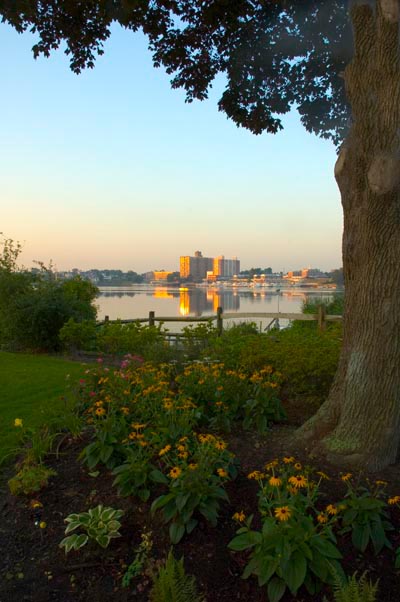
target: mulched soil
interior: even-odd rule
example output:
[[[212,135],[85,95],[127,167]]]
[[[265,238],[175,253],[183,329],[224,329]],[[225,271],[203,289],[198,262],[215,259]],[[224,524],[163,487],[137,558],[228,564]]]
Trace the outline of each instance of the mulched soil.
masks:
[[[50,460],[46,463],[57,471],[57,476],[52,478],[49,487],[35,496],[43,505],[41,520],[46,521],[47,527],[43,530],[35,526],[29,499],[11,497],[4,483],[0,493],[0,602],[45,602],[49,601],[70,602],[110,602],[138,601],[144,602],[148,599],[149,577],[141,576],[132,581],[130,589],[122,588],[121,577],[132,560],[144,528],[152,532],[153,546],[152,555],[155,560],[165,559],[170,547],[167,528],[157,515],[151,519],[149,511],[150,503],[140,503],[132,498],[119,498],[111,485],[113,478],[108,471],[101,471],[97,477],[91,477],[76,457],[86,442],[65,439],[59,458]],[[242,580],[240,576],[246,563],[246,554],[229,552],[226,546],[235,534],[236,526],[231,518],[234,511],[243,510],[247,515],[255,511],[257,484],[245,477],[249,471],[262,468],[265,462],[279,456],[295,453],[298,460],[312,465],[330,475],[338,475],[338,470],[323,461],[311,460],[306,449],[294,450],[289,446],[294,427],[313,411],[298,404],[286,404],[289,416],[289,424],[274,426],[269,434],[263,437],[238,431],[228,437],[230,448],[240,460],[240,472],[237,479],[226,486],[231,503],[222,506],[219,523],[215,529],[204,521],[174,549],[177,557],[184,555],[186,571],[195,575],[199,589],[205,593],[207,602],[266,601],[266,592],[259,588],[255,579]],[[106,550],[88,547],[67,555],[57,546],[64,536],[64,517],[73,512],[80,512],[100,503],[125,510],[120,539],[113,540]],[[362,556],[355,551],[349,539],[342,539],[340,544],[345,572],[349,575],[367,570],[372,581],[380,579],[378,602],[398,602],[400,598],[400,572],[394,569],[394,552],[385,548],[377,557],[369,550]],[[329,503],[343,498],[346,489],[338,476],[323,484]],[[398,466],[393,466],[380,473],[378,478],[389,480],[388,492],[392,495],[400,494],[400,476]],[[332,601],[332,596],[326,591],[313,597],[301,588],[296,599],[288,593],[281,602],[322,602],[325,594]],[[391,516],[395,525],[400,525],[400,513],[394,511]],[[399,535],[395,531],[391,538],[395,545],[400,545]]]

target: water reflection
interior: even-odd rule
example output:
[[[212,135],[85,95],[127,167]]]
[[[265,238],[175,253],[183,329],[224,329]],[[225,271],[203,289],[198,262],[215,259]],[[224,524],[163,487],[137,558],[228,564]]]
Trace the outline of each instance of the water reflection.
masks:
[[[215,314],[218,307],[222,307],[225,312],[248,312],[253,310],[257,312],[277,312],[279,306],[280,312],[300,312],[303,302],[310,298],[315,300],[321,297],[328,301],[333,299],[332,293],[313,293],[288,290],[279,291],[273,290],[243,290],[239,291],[227,289],[191,288],[178,289],[159,287],[133,290],[122,289],[101,290],[98,299],[100,319],[108,314],[110,319],[125,318],[142,318],[147,317],[149,311],[155,311],[156,315],[163,316],[191,316],[196,317]]]

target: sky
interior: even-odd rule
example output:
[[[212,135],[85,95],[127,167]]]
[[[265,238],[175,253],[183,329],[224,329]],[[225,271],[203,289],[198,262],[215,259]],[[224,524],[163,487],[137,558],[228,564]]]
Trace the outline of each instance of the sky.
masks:
[[[185,103],[184,91],[170,89],[170,77],[161,69],[154,69],[145,36],[114,27],[105,48],[105,54],[97,60],[95,68],[76,75],[70,71],[67,57],[60,49],[49,58],[33,59],[31,48],[36,39],[31,33],[18,34],[8,25],[0,24],[0,121],[0,230],[7,237],[23,243],[22,263],[29,267],[33,261],[53,262],[58,270],[99,268],[144,271],[155,269],[179,270],[179,255],[191,255],[198,249],[206,256],[239,257],[242,269],[271,266],[275,272],[314,266],[327,271],[341,266],[341,241],[343,222],[340,196],[333,174],[336,152],[333,144],[306,132],[295,111],[283,117],[284,131],[258,136],[238,127],[216,108],[225,83],[221,76],[216,81],[206,102]]]

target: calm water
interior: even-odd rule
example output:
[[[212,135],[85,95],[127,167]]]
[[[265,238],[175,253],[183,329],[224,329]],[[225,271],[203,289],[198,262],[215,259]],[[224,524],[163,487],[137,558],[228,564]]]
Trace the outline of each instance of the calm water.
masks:
[[[106,314],[111,320],[119,318],[123,319],[144,318],[148,317],[149,311],[154,311],[157,316],[171,317],[176,316],[205,316],[215,314],[218,306],[222,306],[225,312],[278,312],[278,306],[280,312],[300,313],[303,303],[307,298],[314,299],[322,298],[332,300],[332,293],[310,292],[305,293],[298,290],[288,290],[282,289],[278,294],[274,289],[270,290],[261,289],[236,291],[229,289],[219,289],[196,288],[188,290],[178,290],[177,288],[136,286],[130,289],[117,287],[101,289],[97,302],[99,308],[98,317],[102,320]]]

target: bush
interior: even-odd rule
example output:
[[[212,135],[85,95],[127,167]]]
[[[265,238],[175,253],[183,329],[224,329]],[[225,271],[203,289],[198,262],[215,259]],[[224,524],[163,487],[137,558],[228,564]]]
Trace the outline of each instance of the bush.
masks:
[[[60,348],[59,332],[63,325],[71,318],[78,322],[85,320],[94,320],[96,316],[96,309],[93,303],[98,289],[92,284],[78,277],[67,281],[57,281],[51,267],[47,268],[42,265],[35,273],[18,268],[17,261],[22,247],[10,240],[5,240],[0,258],[0,345],[13,349],[36,349],[46,351],[54,351]]]

